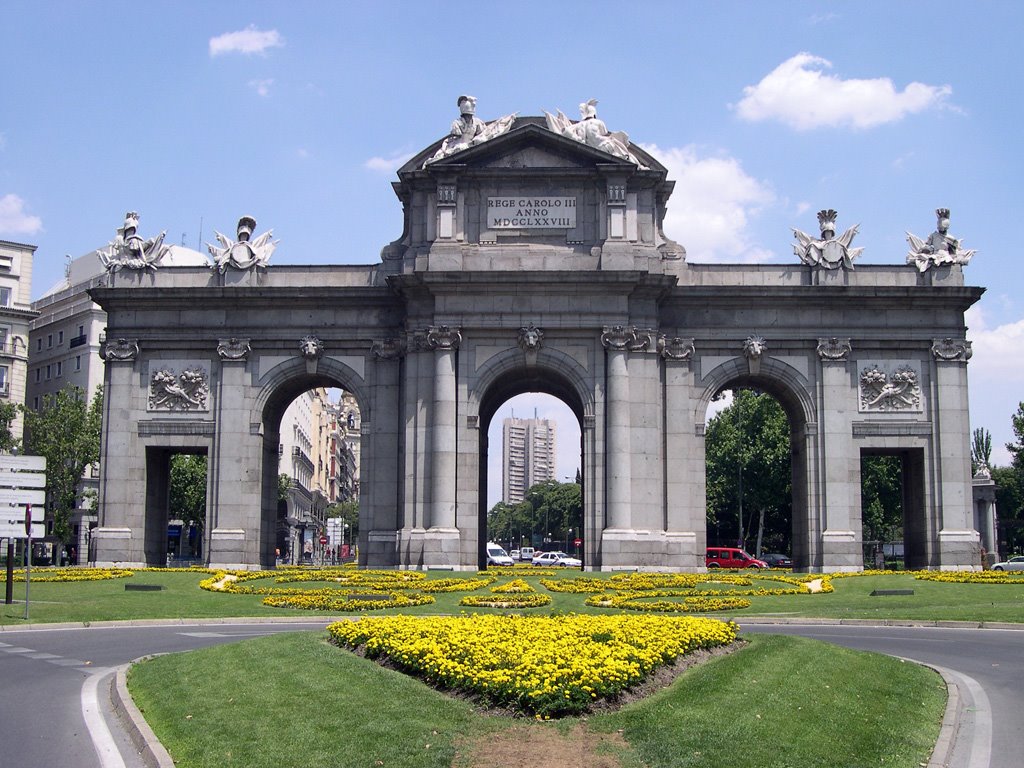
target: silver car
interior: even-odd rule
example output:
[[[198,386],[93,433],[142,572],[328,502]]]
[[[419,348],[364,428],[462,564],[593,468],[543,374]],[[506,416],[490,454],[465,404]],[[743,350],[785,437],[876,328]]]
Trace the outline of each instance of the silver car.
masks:
[[[1005,561],[996,563],[992,566],[992,570],[1003,571],[1024,571],[1024,555],[1021,555],[1010,558]]]

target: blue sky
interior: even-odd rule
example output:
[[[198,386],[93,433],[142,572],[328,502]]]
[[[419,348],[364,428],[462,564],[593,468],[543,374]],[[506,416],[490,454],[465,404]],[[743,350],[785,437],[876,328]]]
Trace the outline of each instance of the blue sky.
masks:
[[[375,263],[381,247],[401,234],[401,209],[390,185],[400,161],[442,136],[455,115],[458,94],[475,94],[480,118],[561,110],[575,117],[577,104],[594,96],[602,119],[658,155],[677,182],[665,231],[688,248],[690,261],[793,263],[791,226],[814,232],[817,209],[836,208],[841,229],[860,223],[861,263],[904,263],[906,230],[927,237],[939,206],[952,209],[952,232],[979,252],[966,270],[967,282],[989,288],[970,316],[972,424],[992,431],[997,463],[1006,463],[1011,415],[1024,397],[1024,276],[1014,221],[1022,207],[1021,96],[1018,42],[1024,26],[1024,5],[1016,2],[671,2],[357,3],[264,2],[5,2],[0,15],[6,33],[0,51],[0,238],[37,245],[34,297],[61,279],[64,262],[110,241],[126,210],[139,211],[143,236],[166,230],[168,242],[199,248],[249,213],[281,240],[273,263]]]

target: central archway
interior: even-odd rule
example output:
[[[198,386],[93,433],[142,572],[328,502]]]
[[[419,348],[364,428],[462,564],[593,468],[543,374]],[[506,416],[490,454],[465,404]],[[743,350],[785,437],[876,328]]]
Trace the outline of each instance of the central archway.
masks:
[[[479,426],[478,527],[479,533],[477,547],[479,567],[486,566],[486,540],[488,505],[488,479],[489,431],[491,423],[500,407],[514,396],[530,393],[538,393],[552,396],[565,404],[576,418],[580,429],[580,470],[583,505],[582,520],[583,529],[589,531],[586,485],[587,470],[584,423],[585,405],[577,387],[568,376],[555,368],[521,365],[498,366],[502,370],[492,370],[489,382],[482,387],[483,394],[479,402]]]

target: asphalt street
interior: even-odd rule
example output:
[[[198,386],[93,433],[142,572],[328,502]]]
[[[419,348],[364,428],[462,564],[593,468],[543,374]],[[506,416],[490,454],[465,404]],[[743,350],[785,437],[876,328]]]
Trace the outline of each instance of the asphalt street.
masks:
[[[282,631],[321,630],[327,622],[323,619],[311,622],[204,622],[130,626],[55,627],[37,624],[34,628],[0,631],[0,736],[4,765],[34,766],[67,764],[88,768],[133,768],[144,764],[111,706],[109,690],[114,670],[141,656],[194,649]],[[1018,768],[1024,749],[1024,630],[964,628],[802,624],[766,624],[744,622],[742,631],[796,634],[863,650],[871,650],[911,659],[940,668],[957,681],[963,696],[960,730],[953,754],[955,768]]]

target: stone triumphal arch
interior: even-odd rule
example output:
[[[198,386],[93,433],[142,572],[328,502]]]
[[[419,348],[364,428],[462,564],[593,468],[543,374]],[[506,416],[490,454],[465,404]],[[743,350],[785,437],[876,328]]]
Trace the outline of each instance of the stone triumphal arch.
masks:
[[[360,562],[375,567],[476,569],[481,563],[487,426],[501,402],[523,391],[549,392],[565,401],[581,423],[586,568],[701,570],[706,542],[704,429],[711,398],[726,387],[753,386],[774,394],[788,414],[792,431],[795,565],[808,571],[861,569],[860,457],[881,452],[903,456],[908,567],[977,568],[980,542],[972,522],[965,311],[983,292],[964,285],[962,266],[970,257],[948,233],[948,211],[939,211],[939,228],[928,241],[912,238],[910,256],[891,266],[855,265],[854,228],[836,236],[836,211],[820,211],[820,236],[797,231],[794,263],[779,265],[687,264],[684,248],[666,236],[661,226],[674,184],[656,158],[604,126],[588,101],[578,123],[559,115],[479,121],[467,96],[450,134],[404,164],[393,186],[404,211],[404,230],[372,266],[270,266],[274,243],[247,216],[239,222],[237,241],[221,236],[209,267],[161,267],[157,244],[120,234],[105,255],[109,282],[91,293],[107,312],[105,406],[98,526],[90,558],[97,564],[162,564],[165,559],[167,456],[175,452],[203,453],[210,459],[205,552],[212,567],[253,568],[274,564],[278,432],[282,410],[295,395],[314,386],[341,387],[355,395],[362,415]]]

